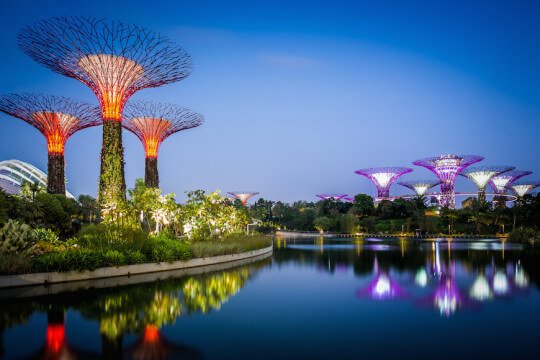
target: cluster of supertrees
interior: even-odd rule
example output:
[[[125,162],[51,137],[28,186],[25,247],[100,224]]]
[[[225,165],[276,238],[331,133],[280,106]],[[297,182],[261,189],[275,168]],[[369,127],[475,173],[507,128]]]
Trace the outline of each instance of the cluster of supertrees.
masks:
[[[48,193],[65,194],[64,150],[67,139],[76,132],[85,128],[100,125],[104,126],[98,196],[100,203],[113,203],[125,200],[126,196],[122,134],[123,127],[136,135],[143,144],[146,156],[145,179],[147,187],[159,187],[159,179],[157,167],[158,150],[163,141],[172,134],[201,125],[204,119],[202,115],[177,105],[136,101],[128,103],[128,99],[136,92],[142,89],[156,87],[185,79],[192,72],[192,59],[184,49],[157,33],[135,25],[104,19],[89,17],[58,17],[39,21],[22,29],[18,35],[18,46],[31,58],[55,72],[80,81],[89,87],[97,97],[100,107],[58,96],[27,94],[10,94],[0,96],[0,111],[21,119],[38,129],[46,137],[48,149]]]
[[[493,187],[495,201],[504,203],[508,200],[522,197],[540,185],[540,182],[527,180],[523,181],[516,181],[523,177],[532,174],[532,172],[517,170],[512,166],[470,166],[483,160],[483,156],[446,154],[413,161],[413,164],[419,166],[427,168],[436,175],[438,179],[428,180],[418,180],[399,182],[397,183],[412,190],[419,196],[428,196],[436,198],[441,207],[455,208],[455,181],[458,175],[463,176],[471,180],[476,184],[478,191],[478,201],[486,201],[486,188],[489,183]],[[377,189],[376,203],[385,200],[391,200],[395,198],[390,196],[390,186],[403,175],[412,172],[413,168],[401,167],[377,167],[357,170],[355,173],[366,177],[371,180]],[[321,194],[317,196],[323,199],[327,199],[351,201],[347,194]],[[428,190],[440,184],[440,192],[428,194]],[[514,192],[515,196],[508,193],[509,190]]]

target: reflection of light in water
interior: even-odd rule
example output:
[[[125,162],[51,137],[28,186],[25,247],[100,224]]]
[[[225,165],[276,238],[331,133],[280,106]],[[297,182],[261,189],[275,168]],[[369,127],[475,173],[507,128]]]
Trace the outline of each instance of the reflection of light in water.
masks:
[[[422,268],[418,270],[415,277],[415,283],[421,287],[425,287],[427,284],[427,273],[425,269]]]
[[[65,344],[65,328],[63,323],[55,323],[47,325],[46,334],[46,352],[49,354],[58,354]]]
[[[379,276],[378,280],[375,285],[373,293],[375,297],[380,298],[388,297],[389,296],[391,291],[390,280],[385,274],[381,274],[381,276]]]
[[[493,281],[493,288],[496,294],[506,294],[508,291],[508,281],[505,273],[499,270],[495,273]]]
[[[481,301],[488,299],[492,297],[492,293],[488,282],[486,278],[482,273],[476,279],[471,288],[469,293],[472,298]]]
[[[440,313],[448,316],[456,311],[460,301],[459,291],[451,279],[446,279],[443,284],[438,287],[435,294],[434,301],[435,307],[439,309]]]
[[[514,282],[518,287],[523,288],[527,287],[529,282],[527,274],[524,271],[519,265],[516,265],[516,267],[514,277]]]
[[[440,274],[442,273],[440,259],[439,247],[439,243],[437,241],[435,244],[435,255],[436,261],[435,259],[436,270],[436,274]]]

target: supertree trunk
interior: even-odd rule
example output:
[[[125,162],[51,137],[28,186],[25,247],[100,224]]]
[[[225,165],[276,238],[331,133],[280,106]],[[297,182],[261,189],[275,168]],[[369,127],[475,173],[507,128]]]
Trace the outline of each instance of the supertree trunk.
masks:
[[[158,188],[159,186],[159,181],[158,166],[157,157],[146,157],[145,160],[145,183],[146,187],[151,188]]]
[[[64,195],[66,194],[65,179],[65,162],[63,154],[55,153],[48,153],[48,171],[47,188],[47,192],[51,194],[59,194]]]
[[[113,203],[125,201],[126,197],[126,191],[124,167],[124,162],[122,138],[122,127],[120,121],[103,120],[103,141],[101,155],[101,165],[99,189],[99,200],[100,204]]]
[[[486,189],[484,188],[480,188],[482,189],[478,189],[478,201],[479,203],[483,203],[486,202]]]

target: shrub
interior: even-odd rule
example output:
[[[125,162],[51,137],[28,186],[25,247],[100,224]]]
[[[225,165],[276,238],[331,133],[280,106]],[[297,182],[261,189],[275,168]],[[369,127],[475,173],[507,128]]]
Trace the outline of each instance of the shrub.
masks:
[[[540,233],[534,229],[532,228],[520,228],[513,230],[509,235],[509,239],[510,241],[519,242],[529,242],[533,243],[540,240]]]
[[[0,253],[10,253],[27,254],[32,252],[35,248],[35,238],[30,226],[10,219],[0,230]]]
[[[126,259],[124,254],[119,252],[119,251],[114,250],[110,250],[104,253],[104,254],[106,265],[107,266],[121,266],[126,264]]]
[[[94,270],[98,268],[107,266],[107,261],[104,252],[87,249],[80,249],[76,250],[71,250],[55,253],[39,255],[34,258],[33,265],[34,272],[44,272],[57,271],[61,272],[74,271]]]
[[[8,253],[0,254],[0,274],[7,274],[5,275],[14,274],[29,273],[32,269],[32,262],[30,257],[26,255],[20,254]]]
[[[192,256],[188,245],[184,243],[177,240],[165,240],[162,239],[158,240],[154,240],[147,243],[143,249],[143,252],[148,260],[152,262],[172,262],[180,260],[186,260],[191,258]]]
[[[126,264],[136,264],[145,263],[147,260],[145,256],[141,251],[133,250],[126,250],[124,254],[126,262]]]
[[[101,250],[117,250],[123,252],[127,250],[140,250],[148,240],[148,236],[140,228],[128,226],[124,226],[112,224],[89,224],[82,228],[77,235],[76,242],[80,247]]]
[[[50,229],[44,228],[38,228],[33,230],[34,237],[35,237],[37,241],[41,241],[56,244],[59,240],[59,239],[56,233]]]

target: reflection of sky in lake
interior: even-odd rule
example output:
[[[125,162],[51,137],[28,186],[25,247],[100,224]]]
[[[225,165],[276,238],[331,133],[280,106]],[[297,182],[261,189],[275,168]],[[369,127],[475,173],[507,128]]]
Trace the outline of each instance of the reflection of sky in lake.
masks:
[[[65,316],[64,340],[77,355],[111,353],[155,358],[164,354],[180,354],[187,358],[221,359],[225,358],[256,359],[345,359],[370,358],[393,359],[403,356],[403,348],[414,346],[410,354],[419,359],[443,359],[470,358],[528,358],[537,341],[536,324],[540,322],[539,264],[540,257],[535,249],[524,251],[522,246],[497,243],[474,243],[438,241],[417,243],[408,239],[373,241],[366,239],[279,239],[272,262],[181,279],[90,293],[84,299],[61,297],[61,301],[42,299],[30,304],[28,322],[17,322],[2,333],[6,358],[40,352],[47,340],[47,310],[59,308]],[[17,311],[23,320],[24,309],[22,301],[9,312],[12,318]],[[383,345],[391,340],[392,346]]]

